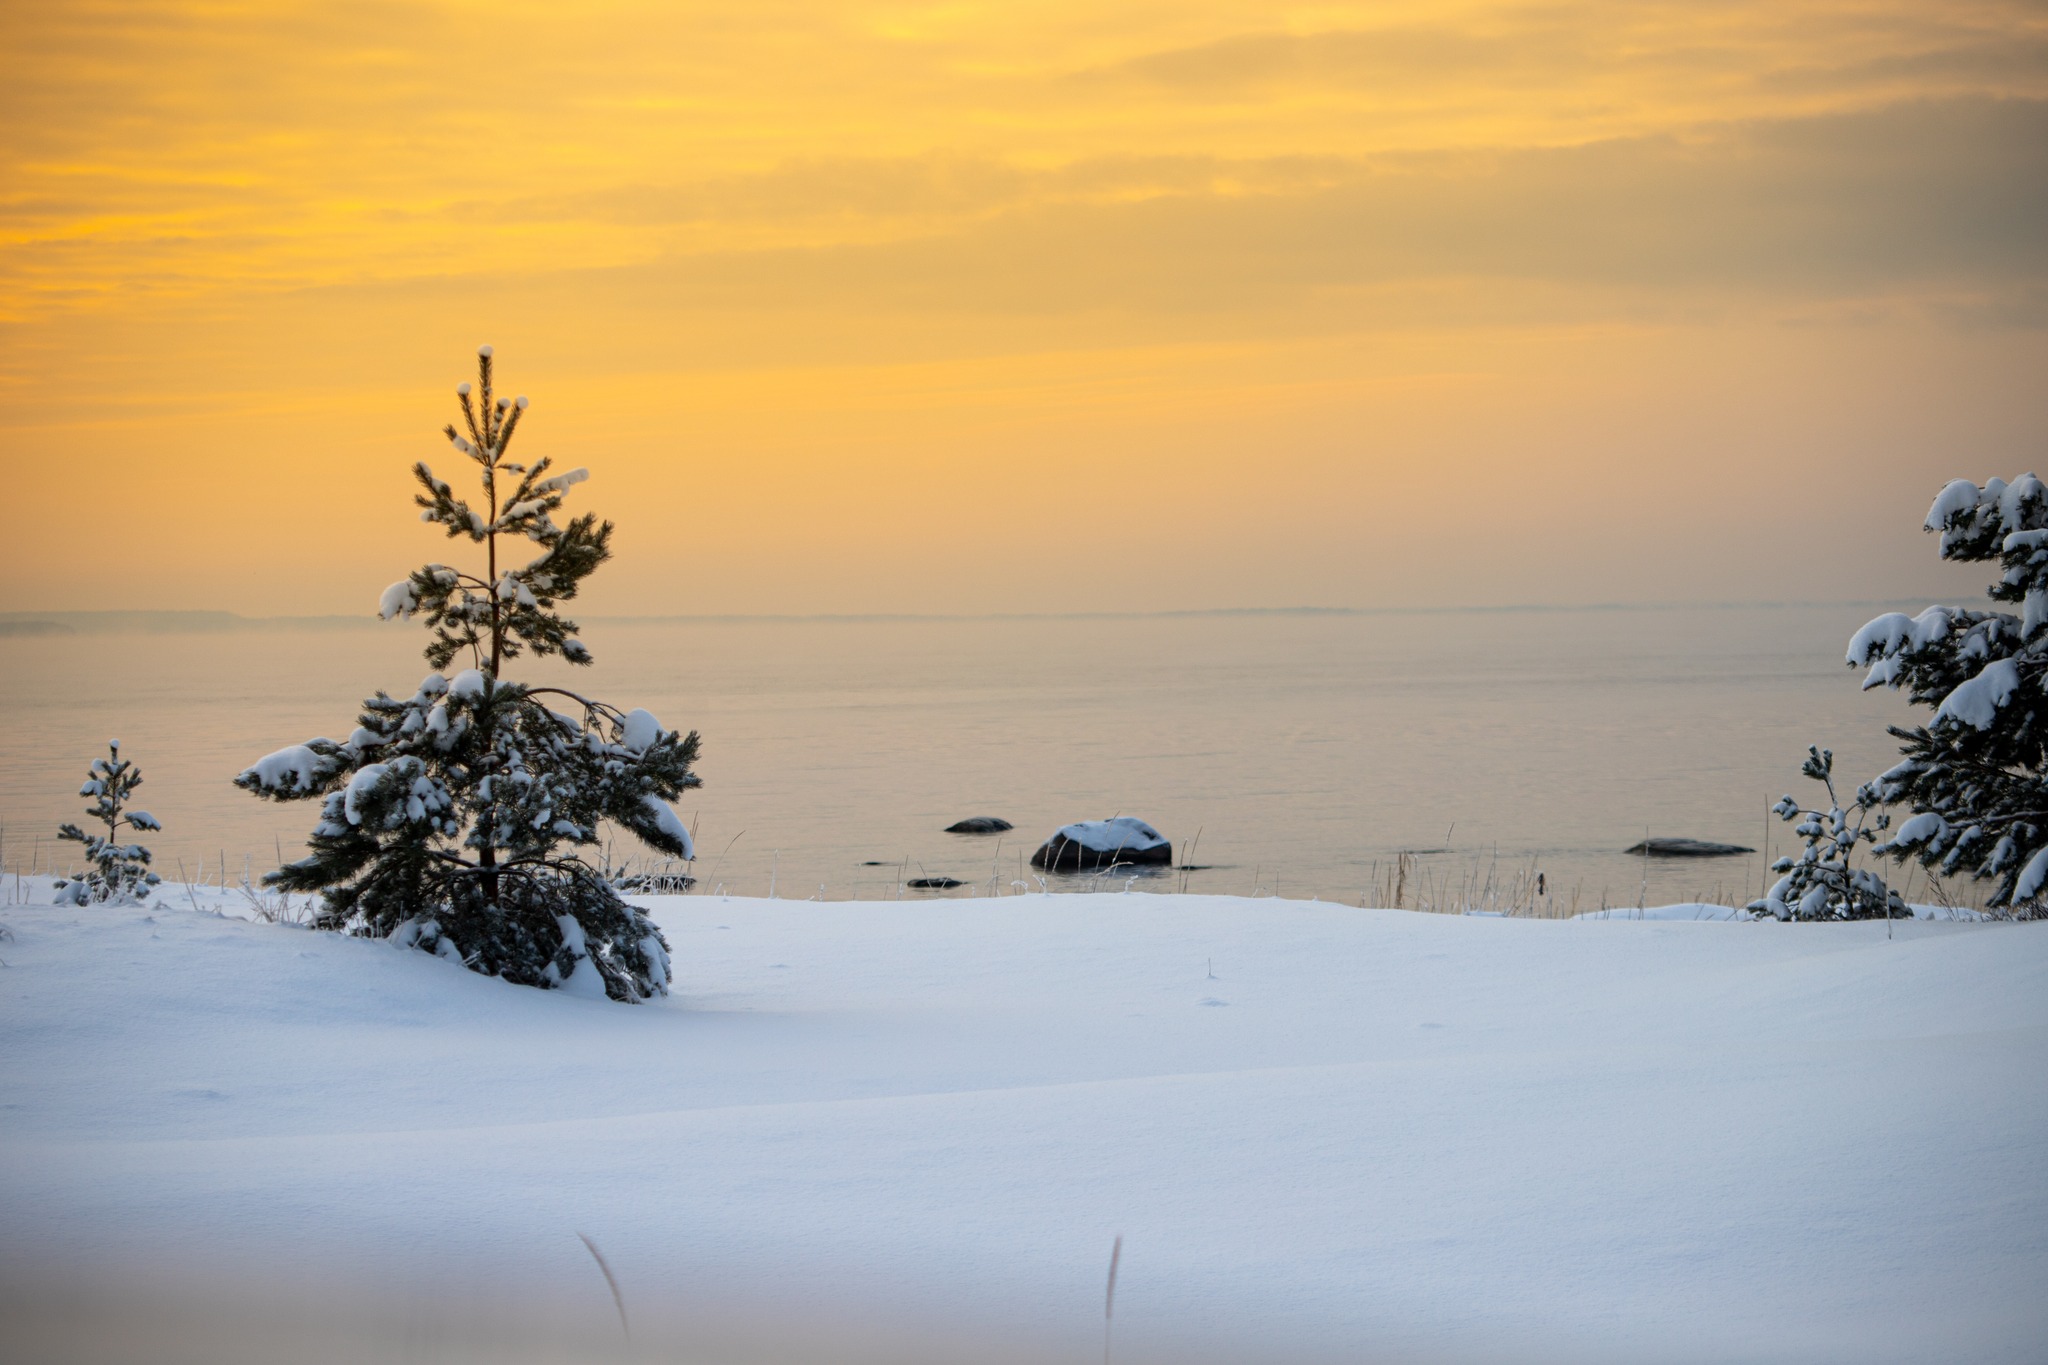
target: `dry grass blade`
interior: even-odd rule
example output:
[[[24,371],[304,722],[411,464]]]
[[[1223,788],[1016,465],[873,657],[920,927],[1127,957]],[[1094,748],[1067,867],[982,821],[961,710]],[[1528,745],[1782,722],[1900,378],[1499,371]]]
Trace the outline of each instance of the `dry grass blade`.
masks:
[[[630,1330],[621,1292],[614,1275],[606,1259],[591,1239],[579,1231],[577,1235],[593,1258],[601,1272],[612,1294],[625,1339],[630,1342]]]
[[[1117,1278],[1120,1260],[1122,1238],[1120,1234],[1115,1237],[1107,1277],[1105,1305],[1104,1365],[1109,1365],[1111,1352],[1111,1331]]]

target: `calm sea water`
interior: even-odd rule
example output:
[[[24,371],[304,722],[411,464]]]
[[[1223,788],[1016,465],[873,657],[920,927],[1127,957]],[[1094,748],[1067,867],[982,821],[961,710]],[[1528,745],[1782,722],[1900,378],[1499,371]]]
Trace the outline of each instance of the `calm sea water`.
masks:
[[[1893,693],[1862,693],[1840,657],[1849,634],[1882,605],[1040,619],[596,621],[585,632],[599,662],[574,674],[578,688],[704,734],[703,787],[681,810],[698,831],[700,891],[841,899],[898,895],[904,875],[1037,886],[1020,859],[1064,822],[1128,813],[1155,823],[1201,870],[1138,878],[1132,888],[1388,901],[1402,850],[1418,850],[1401,888],[1405,901],[1515,897],[1540,870],[1552,910],[1756,895],[1763,857],[1647,862],[1621,852],[1651,832],[1785,849],[1787,828],[1763,817],[1770,799],[1809,786],[1796,770],[1809,741],[1832,746],[1850,784],[1889,766],[1895,749],[1883,728],[1912,714]],[[359,697],[416,686],[422,631],[391,627],[101,632],[0,638],[0,814],[7,867],[51,859],[56,823],[80,815],[74,795],[87,763],[114,736],[145,771],[144,803],[166,826],[153,843],[169,876],[258,872],[296,854],[315,807],[264,803],[231,787],[232,774],[266,752],[319,734],[346,735]],[[987,813],[1016,824],[1002,839],[943,834],[947,823]],[[1099,888],[1092,878],[1064,876],[1053,889]],[[560,680],[571,672],[557,665],[522,675]]]

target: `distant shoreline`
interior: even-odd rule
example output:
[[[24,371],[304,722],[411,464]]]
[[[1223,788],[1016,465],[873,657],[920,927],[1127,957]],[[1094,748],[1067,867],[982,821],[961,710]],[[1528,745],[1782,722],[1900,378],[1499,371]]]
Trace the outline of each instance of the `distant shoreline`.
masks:
[[[1749,610],[1786,610],[1822,607],[1851,607],[1880,610],[1944,600],[1942,593],[1923,596],[1840,600],[1650,602],[1349,607],[1343,606],[1237,607],[1134,611],[940,613],[777,613],[588,615],[581,618],[586,625],[876,623],[927,623],[1083,620],[1141,620],[1278,617],[1370,617],[1432,615],[1498,615]],[[213,610],[70,610],[0,612],[0,638],[119,633],[166,633],[370,629],[387,624],[371,612],[353,615],[259,616]]]

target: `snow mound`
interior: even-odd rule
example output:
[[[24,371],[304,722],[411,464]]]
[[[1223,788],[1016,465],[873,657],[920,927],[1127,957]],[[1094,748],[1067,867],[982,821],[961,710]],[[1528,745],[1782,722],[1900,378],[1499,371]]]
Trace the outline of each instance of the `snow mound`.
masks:
[[[1761,919],[1743,908],[1703,903],[1681,903],[1654,907],[1613,907],[1602,910],[1582,912],[1572,918],[1576,920],[1607,920],[1669,922],[1685,921],[1755,923],[1777,921]],[[1908,906],[1917,920],[1928,921],[1981,922],[1989,918],[1980,912],[1961,908],[1929,905]],[[1882,921],[1869,921],[1877,924],[1882,928]]]
[[[1579,920],[1624,920],[1670,922],[1675,921],[1750,922],[1754,919],[1748,912],[1734,907],[1702,903],[1680,903],[1653,907],[1625,907],[1583,912],[1572,918]]]
[[[8,906],[0,1051],[0,1266],[191,1266],[261,1298],[236,1272],[269,1264],[305,1284],[376,1274],[406,1310],[478,1283],[502,1306],[573,1287],[595,1340],[618,1341],[610,1301],[574,1232],[588,1228],[625,1287],[635,1326],[696,1303],[849,1304],[1074,1361],[1101,1349],[1103,1275],[1112,1235],[1124,1236],[1115,1325],[1118,1359],[1668,1361],[2033,1362],[2047,1333],[2048,1217],[2048,926],[1912,922],[1776,925],[1737,932],[1432,915],[1263,898],[1073,895],[823,904],[700,896],[642,899],[674,947],[675,995],[630,1009],[569,991],[536,992],[389,944],[219,916],[237,892],[174,888],[153,907]]]

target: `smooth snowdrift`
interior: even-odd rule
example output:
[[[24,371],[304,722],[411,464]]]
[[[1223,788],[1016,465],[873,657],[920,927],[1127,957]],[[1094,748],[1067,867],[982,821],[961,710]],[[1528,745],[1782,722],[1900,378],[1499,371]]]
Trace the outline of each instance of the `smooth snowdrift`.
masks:
[[[1625,920],[1665,922],[1674,921],[1703,921],[1756,922],[1756,917],[1743,909],[1706,903],[1681,903],[1654,907],[1624,907],[1582,912],[1574,918],[1582,920]]]
[[[1680,921],[1716,921],[1760,923],[1758,917],[1744,908],[1705,903],[1689,902],[1653,907],[1617,907],[1579,913],[1574,919],[1589,920]],[[1991,918],[1985,913],[1961,907],[1918,905],[1908,907],[1915,919],[1955,922],[1979,922]]]
[[[0,1268],[83,1272],[169,1264],[247,1284],[407,1286],[415,1305],[488,1289],[507,1305],[528,1293],[581,1303],[579,1329],[601,1354],[619,1329],[578,1231],[603,1247],[638,1323],[746,1303],[765,1316],[843,1305],[1069,1361],[1100,1353],[1103,1273],[1112,1236],[1123,1234],[1115,1358],[1712,1361],[2034,1361],[2047,1345],[2048,926],[1904,922],[1812,925],[1465,918],[1231,897],[1057,895],[923,904],[648,898],[675,949],[676,996],[638,1008],[503,985],[415,951],[178,908],[0,908],[14,940],[0,944]]]

